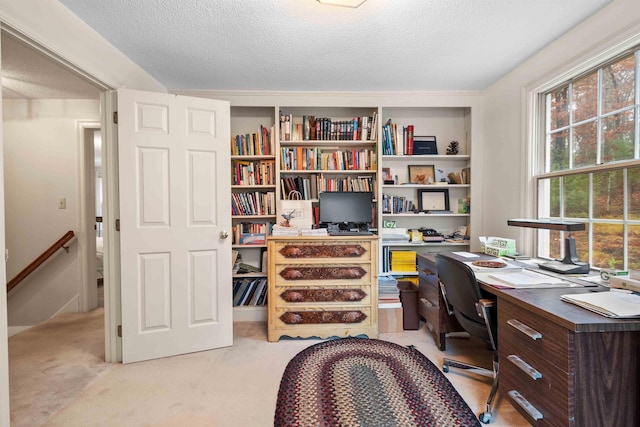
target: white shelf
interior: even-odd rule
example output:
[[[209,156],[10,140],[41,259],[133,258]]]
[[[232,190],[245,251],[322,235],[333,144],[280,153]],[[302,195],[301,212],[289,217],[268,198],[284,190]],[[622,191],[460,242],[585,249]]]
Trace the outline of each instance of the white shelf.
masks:
[[[275,215],[232,215],[232,219],[235,220],[244,220],[269,219],[273,219],[277,216]]]
[[[438,189],[459,188],[469,188],[471,184],[450,184],[444,185],[422,184],[383,184],[383,188],[392,188],[405,189],[409,188],[422,189]]]
[[[261,248],[266,248],[267,246],[266,244],[246,245],[238,244],[234,244],[233,243],[232,248],[237,249],[242,249]]]
[[[232,155],[230,160],[240,160],[244,161],[245,160],[273,160],[275,159],[275,155]]]
[[[392,275],[394,276],[398,275],[407,276],[418,276],[419,273],[416,271],[401,272],[395,271],[388,271],[381,273],[387,275]]]
[[[401,242],[385,242],[384,239],[381,243],[382,246],[397,247],[423,247],[427,246],[434,247],[460,246],[468,246],[470,245],[469,241],[459,242],[461,243],[453,242],[425,242],[421,243]]]
[[[242,274],[239,273],[231,275],[234,279],[239,278],[237,279],[246,278],[258,278],[267,277],[267,273],[265,272],[254,272],[250,273],[246,273]]]
[[[467,213],[463,214],[456,213],[448,214],[427,214],[405,213],[382,213],[383,217],[405,217],[418,218],[441,217],[468,217],[471,215]]]
[[[318,169],[310,170],[282,169],[279,174],[294,174],[298,175],[305,174],[355,174],[359,175],[366,174],[374,174],[378,172],[375,170],[324,170]]]
[[[450,160],[453,161],[466,161],[470,160],[470,155],[383,155],[382,157],[383,161],[397,160],[404,161],[415,159],[417,161],[431,160],[436,161]]]
[[[274,185],[233,185],[231,186],[232,190],[244,190],[248,191],[265,189],[266,190],[274,190],[276,186]]]
[[[377,145],[377,141],[361,140],[302,140],[298,141],[280,141],[280,147],[299,146],[322,147],[326,148],[341,147],[349,147],[360,146],[371,147]]]

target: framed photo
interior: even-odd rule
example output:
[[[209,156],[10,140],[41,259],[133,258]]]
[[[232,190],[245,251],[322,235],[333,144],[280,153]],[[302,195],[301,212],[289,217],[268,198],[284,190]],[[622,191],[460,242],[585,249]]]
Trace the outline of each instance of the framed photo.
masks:
[[[418,184],[430,184],[434,182],[435,178],[435,170],[434,165],[409,165],[408,168],[409,183]]]
[[[382,168],[382,178],[384,183],[388,185],[389,181],[393,181],[393,179],[391,175],[391,171],[390,168]]]
[[[420,189],[418,192],[418,209],[420,212],[437,211],[446,211],[450,210],[449,197],[449,193],[448,189]]]

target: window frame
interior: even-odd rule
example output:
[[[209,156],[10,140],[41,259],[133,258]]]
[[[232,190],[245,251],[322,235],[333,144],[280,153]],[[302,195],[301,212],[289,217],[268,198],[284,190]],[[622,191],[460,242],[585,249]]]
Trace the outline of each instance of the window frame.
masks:
[[[629,225],[640,226],[640,220],[629,220],[629,212],[627,171],[632,168],[640,168],[640,46],[637,39],[632,47],[624,49],[604,60],[593,59],[585,62],[580,72],[566,73],[564,78],[559,78],[529,93],[532,98],[531,110],[533,114],[532,120],[531,145],[532,161],[530,177],[532,186],[529,195],[534,217],[541,219],[549,218],[542,215],[545,207],[543,199],[544,185],[557,177],[560,185],[560,216],[555,219],[585,222],[588,241],[588,259],[581,260],[593,264],[593,243],[594,224],[601,224],[605,223],[622,224],[623,228],[624,250],[623,268],[627,269],[629,265]],[[597,71],[597,85],[598,101],[596,118],[573,123],[573,112],[569,110],[570,118],[568,125],[558,129],[554,129],[553,133],[565,130],[569,130],[569,169],[558,171],[550,171],[550,153],[548,136],[552,134],[547,132],[548,109],[547,94],[568,84],[569,99],[571,103],[573,83]],[[635,97],[634,104],[602,114],[602,70],[609,65],[626,58],[630,54],[635,55],[635,70],[634,83]],[[626,111],[634,111],[634,136],[633,159],[602,163],[602,123],[605,118]],[[623,170],[623,211],[621,219],[608,219],[594,218],[593,199],[594,192],[593,177],[594,172],[605,172]],[[587,174],[589,184],[588,195],[588,215],[586,219],[564,216],[564,204],[563,183],[564,177]],[[572,130],[579,125],[595,120],[596,126],[596,165],[573,167],[573,137]],[[534,235],[532,245],[536,256],[549,258],[550,234],[547,230],[539,230]],[[548,190],[545,198],[547,205],[551,197]],[[564,244],[558,249],[564,257]],[[561,240],[567,237],[560,233]]]

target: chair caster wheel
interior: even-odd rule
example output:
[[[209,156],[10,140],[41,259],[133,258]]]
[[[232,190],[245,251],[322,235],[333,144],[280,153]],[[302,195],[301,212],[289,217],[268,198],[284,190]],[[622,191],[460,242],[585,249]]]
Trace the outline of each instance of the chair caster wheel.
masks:
[[[484,424],[487,424],[491,422],[492,420],[492,414],[488,412],[482,412],[484,413],[480,414],[479,420]]]
[[[442,368],[442,369],[444,373],[448,373],[449,371],[449,367],[446,365],[445,364]]]

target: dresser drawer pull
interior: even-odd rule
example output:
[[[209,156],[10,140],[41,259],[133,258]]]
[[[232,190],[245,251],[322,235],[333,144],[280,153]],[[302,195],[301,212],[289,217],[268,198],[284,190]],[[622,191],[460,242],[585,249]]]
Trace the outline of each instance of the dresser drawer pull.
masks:
[[[542,374],[528,364],[523,360],[517,356],[512,354],[512,355],[507,356],[507,359],[513,363],[513,364],[524,372],[534,380],[542,378]]]
[[[507,323],[529,337],[533,340],[542,339],[542,334],[523,323],[515,319],[508,319]]]
[[[541,413],[531,404],[516,390],[512,390],[507,393],[514,401],[516,403],[531,416],[534,420],[538,420],[543,419],[543,414]]]
[[[433,305],[430,301],[425,298],[420,298],[420,301],[424,304],[429,307],[433,307]]]

